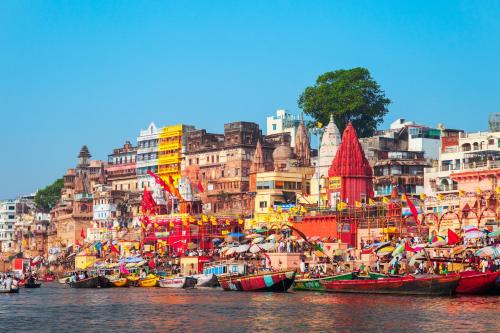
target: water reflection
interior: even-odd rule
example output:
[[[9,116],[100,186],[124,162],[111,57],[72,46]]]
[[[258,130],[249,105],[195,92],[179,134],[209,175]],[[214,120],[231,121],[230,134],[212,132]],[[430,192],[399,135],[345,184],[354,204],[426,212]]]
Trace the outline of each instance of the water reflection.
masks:
[[[499,307],[500,297],[456,297],[450,298],[410,297],[375,295],[344,295],[298,292],[282,294],[262,293],[235,293],[218,290],[179,290],[131,288],[85,290],[71,289],[54,283],[43,285],[41,289],[22,289],[19,295],[0,295],[0,332],[50,331],[77,332],[106,331],[129,332],[143,331],[203,332],[263,332],[274,331],[279,332],[392,331],[425,331],[491,332],[500,330],[496,321],[500,313]]]

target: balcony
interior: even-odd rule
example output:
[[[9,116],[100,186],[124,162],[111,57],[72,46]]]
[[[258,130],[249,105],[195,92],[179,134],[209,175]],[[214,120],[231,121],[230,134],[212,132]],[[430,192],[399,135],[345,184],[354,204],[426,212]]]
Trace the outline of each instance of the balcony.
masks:
[[[450,185],[440,185],[436,186],[435,191],[436,192],[449,192],[458,191],[458,187],[457,184],[452,184]]]
[[[463,166],[462,170],[479,170],[496,169],[500,169],[500,161],[496,160],[498,161],[492,161],[476,162],[464,163]]]

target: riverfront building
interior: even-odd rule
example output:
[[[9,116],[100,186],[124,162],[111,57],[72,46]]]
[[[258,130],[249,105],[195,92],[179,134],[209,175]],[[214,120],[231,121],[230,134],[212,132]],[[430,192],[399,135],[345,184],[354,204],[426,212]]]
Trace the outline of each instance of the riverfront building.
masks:
[[[276,111],[276,115],[267,117],[267,135],[272,135],[279,134],[288,133],[291,139],[290,145],[292,148],[295,147],[295,140],[300,123],[300,119],[297,115],[293,115],[289,113],[284,109],[280,109]]]
[[[16,217],[16,204],[15,200],[5,200],[0,202],[0,252],[11,252],[15,250],[15,225],[17,220]]]
[[[85,230],[92,227],[93,213],[93,200],[92,189],[97,184],[103,184],[106,182],[105,165],[104,161],[91,160],[91,155],[87,146],[83,146],[78,156],[78,163],[75,169],[69,169],[64,176],[64,186],[61,193],[61,199],[51,211],[51,217],[57,230],[57,237],[51,240],[48,248],[64,248],[83,243]]]
[[[108,155],[108,162],[105,168],[107,182],[113,190],[130,191],[139,191],[136,173],[136,163],[137,147],[135,147],[127,140],[122,147],[114,149],[112,154]]]

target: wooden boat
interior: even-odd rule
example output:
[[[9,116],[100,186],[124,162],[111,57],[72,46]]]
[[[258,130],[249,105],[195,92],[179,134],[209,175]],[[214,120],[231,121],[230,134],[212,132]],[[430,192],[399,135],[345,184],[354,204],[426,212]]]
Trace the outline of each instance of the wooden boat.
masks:
[[[106,277],[101,275],[99,276],[98,277],[98,281],[99,279],[98,286],[101,288],[108,288],[113,286],[110,282],[110,280]]]
[[[56,280],[54,279],[56,279],[54,275],[47,274],[45,275],[39,279],[40,281],[47,282],[52,282]]]
[[[149,276],[143,279],[139,279],[138,284],[139,287],[155,287],[157,284],[159,278],[155,276]]]
[[[486,272],[486,273],[471,271],[460,272],[460,280],[456,289],[456,293],[461,294],[479,294],[491,292],[495,289],[496,280],[500,276],[500,272]]]
[[[93,277],[92,277],[73,282],[74,281],[69,282],[68,285],[73,288],[97,288],[99,285],[99,277],[97,276]]]
[[[193,288],[196,286],[197,282],[196,278],[190,277],[167,277],[159,280],[158,283],[161,288],[182,288],[186,289],[189,288]]]
[[[34,282],[32,283],[27,283],[23,286],[26,288],[34,289],[35,288],[40,288],[41,284],[41,283]]]
[[[351,280],[354,278],[354,274],[351,272],[347,273],[322,277],[314,278],[310,278],[296,279],[293,284],[293,289],[299,291],[324,291],[324,287],[321,281],[326,282],[336,280]]]
[[[59,278],[58,281],[58,283],[63,284],[65,284],[69,282],[70,277],[62,277],[64,278]]]
[[[222,288],[227,291],[261,291],[282,292],[286,292],[292,285],[294,281],[296,273],[295,271],[280,271],[276,272],[272,272],[242,276],[219,276],[218,279]]]
[[[17,287],[13,287],[9,288],[0,288],[0,293],[19,293],[19,288]]]
[[[216,275],[214,274],[198,274],[196,275],[191,276],[197,280],[196,287],[208,287],[210,288],[219,286],[219,283]]]
[[[110,283],[115,287],[129,287],[130,283],[130,280],[126,278],[118,278],[120,279],[111,280]]]
[[[449,295],[453,294],[459,282],[460,278],[460,274],[450,274],[448,275],[439,276],[435,275],[419,277],[409,276],[394,278],[386,278],[367,280],[345,280],[322,282],[327,292],[351,293],[393,294],[414,295]]]

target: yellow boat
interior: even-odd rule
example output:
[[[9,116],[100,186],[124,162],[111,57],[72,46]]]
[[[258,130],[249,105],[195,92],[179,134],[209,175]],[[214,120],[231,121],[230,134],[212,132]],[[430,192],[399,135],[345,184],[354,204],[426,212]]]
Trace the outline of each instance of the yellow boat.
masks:
[[[139,276],[133,275],[128,275],[127,278],[130,282],[135,282],[139,281],[140,277],[139,279]]]
[[[138,283],[139,287],[154,287],[156,286],[159,279],[158,277],[153,275],[150,275],[143,279],[140,279]]]
[[[128,287],[130,282],[129,279],[125,278],[121,278],[114,280],[110,281],[114,287]]]

